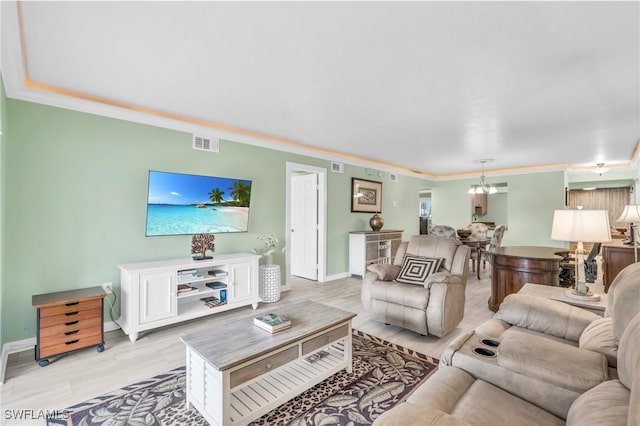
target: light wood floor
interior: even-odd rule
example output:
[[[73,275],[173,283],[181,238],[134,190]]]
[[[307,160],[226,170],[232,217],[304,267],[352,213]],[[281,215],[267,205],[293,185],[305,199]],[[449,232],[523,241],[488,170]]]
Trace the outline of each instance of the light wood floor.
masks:
[[[276,309],[278,305],[305,300],[312,300],[356,313],[353,323],[354,328],[438,358],[448,343],[462,332],[473,328],[493,315],[487,306],[490,290],[489,269],[482,269],[480,281],[471,275],[467,284],[465,314],[464,319],[457,329],[443,338],[424,336],[392,326],[386,326],[370,319],[367,314],[360,312],[360,279],[348,278],[326,283],[320,283],[299,279],[293,280],[292,290],[283,294],[280,301],[272,304],[261,304],[257,311],[245,307],[145,333],[133,344],[120,330],[106,333],[106,350],[100,354],[93,349],[86,349],[59,359],[43,368],[35,364],[33,350],[10,355],[4,383],[1,387],[1,409],[19,409],[52,410],[60,409],[184,365],[185,361],[185,348],[178,338],[182,334],[209,329],[214,340],[217,329],[236,319],[254,316],[258,312],[265,312]],[[2,422],[9,424],[28,424],[7,421],[2,414]]]

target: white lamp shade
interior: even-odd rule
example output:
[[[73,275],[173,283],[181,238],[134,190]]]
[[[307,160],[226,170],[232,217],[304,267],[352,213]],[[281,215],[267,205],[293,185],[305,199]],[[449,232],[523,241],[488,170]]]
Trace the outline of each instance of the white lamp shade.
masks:
[[[619,223],[640,223],[640,205],[626,205],[621,215],[616,222]]]
[[[599,242],[607,242],[611,241],[610,229],[608,215],[606,210],[555,210],[553,220],[551,239],[560,241],[579,242],[588,242],[592,243]]]

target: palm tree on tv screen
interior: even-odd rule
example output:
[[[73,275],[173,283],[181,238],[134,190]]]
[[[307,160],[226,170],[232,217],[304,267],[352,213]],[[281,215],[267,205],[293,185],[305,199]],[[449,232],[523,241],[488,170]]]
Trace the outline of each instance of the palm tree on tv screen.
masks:
[[[218,188],[215,188],[211,190],[209,194],[208,194],[211,201],[215,204],[221,204],[224,191],[222,191]]]
[[[231,190],[230,194],[239,207],[249,207],[249,203],[251,190],[251,184],[245,185],[243,181],[235,181],[232,187],[227,188]]]

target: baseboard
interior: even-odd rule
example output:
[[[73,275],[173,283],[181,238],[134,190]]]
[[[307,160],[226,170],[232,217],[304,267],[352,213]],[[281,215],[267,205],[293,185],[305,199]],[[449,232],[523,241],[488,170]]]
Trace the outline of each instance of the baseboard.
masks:
[[[328,282],[337,280],[345,278],[349,278],[350,276],[348,272],[338,274],[330,275],[325,276],[325,280],[322,282]]]
[[[107,332],[116,330],[122,328],[114,321],[107,321],[109,322],[104,322],[104,332]]]
[[[15,353],[33,349],[36,343],[36,337],[32,337],[19,341],[5,343],[2,347],[2,358],[0,368],[0,387],[4,382],[5,374],[9,355]],[[104,332],[113,331],[121,328],[113,321],[104,322]]]

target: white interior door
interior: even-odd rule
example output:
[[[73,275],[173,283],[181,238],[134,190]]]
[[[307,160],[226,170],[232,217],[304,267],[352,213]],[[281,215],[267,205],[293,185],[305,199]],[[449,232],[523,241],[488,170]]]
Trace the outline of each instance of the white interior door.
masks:
[[[318,280],[318,173],[310,173],[292,176],[291,183],[291,253],[291,274],[312,280]]]

